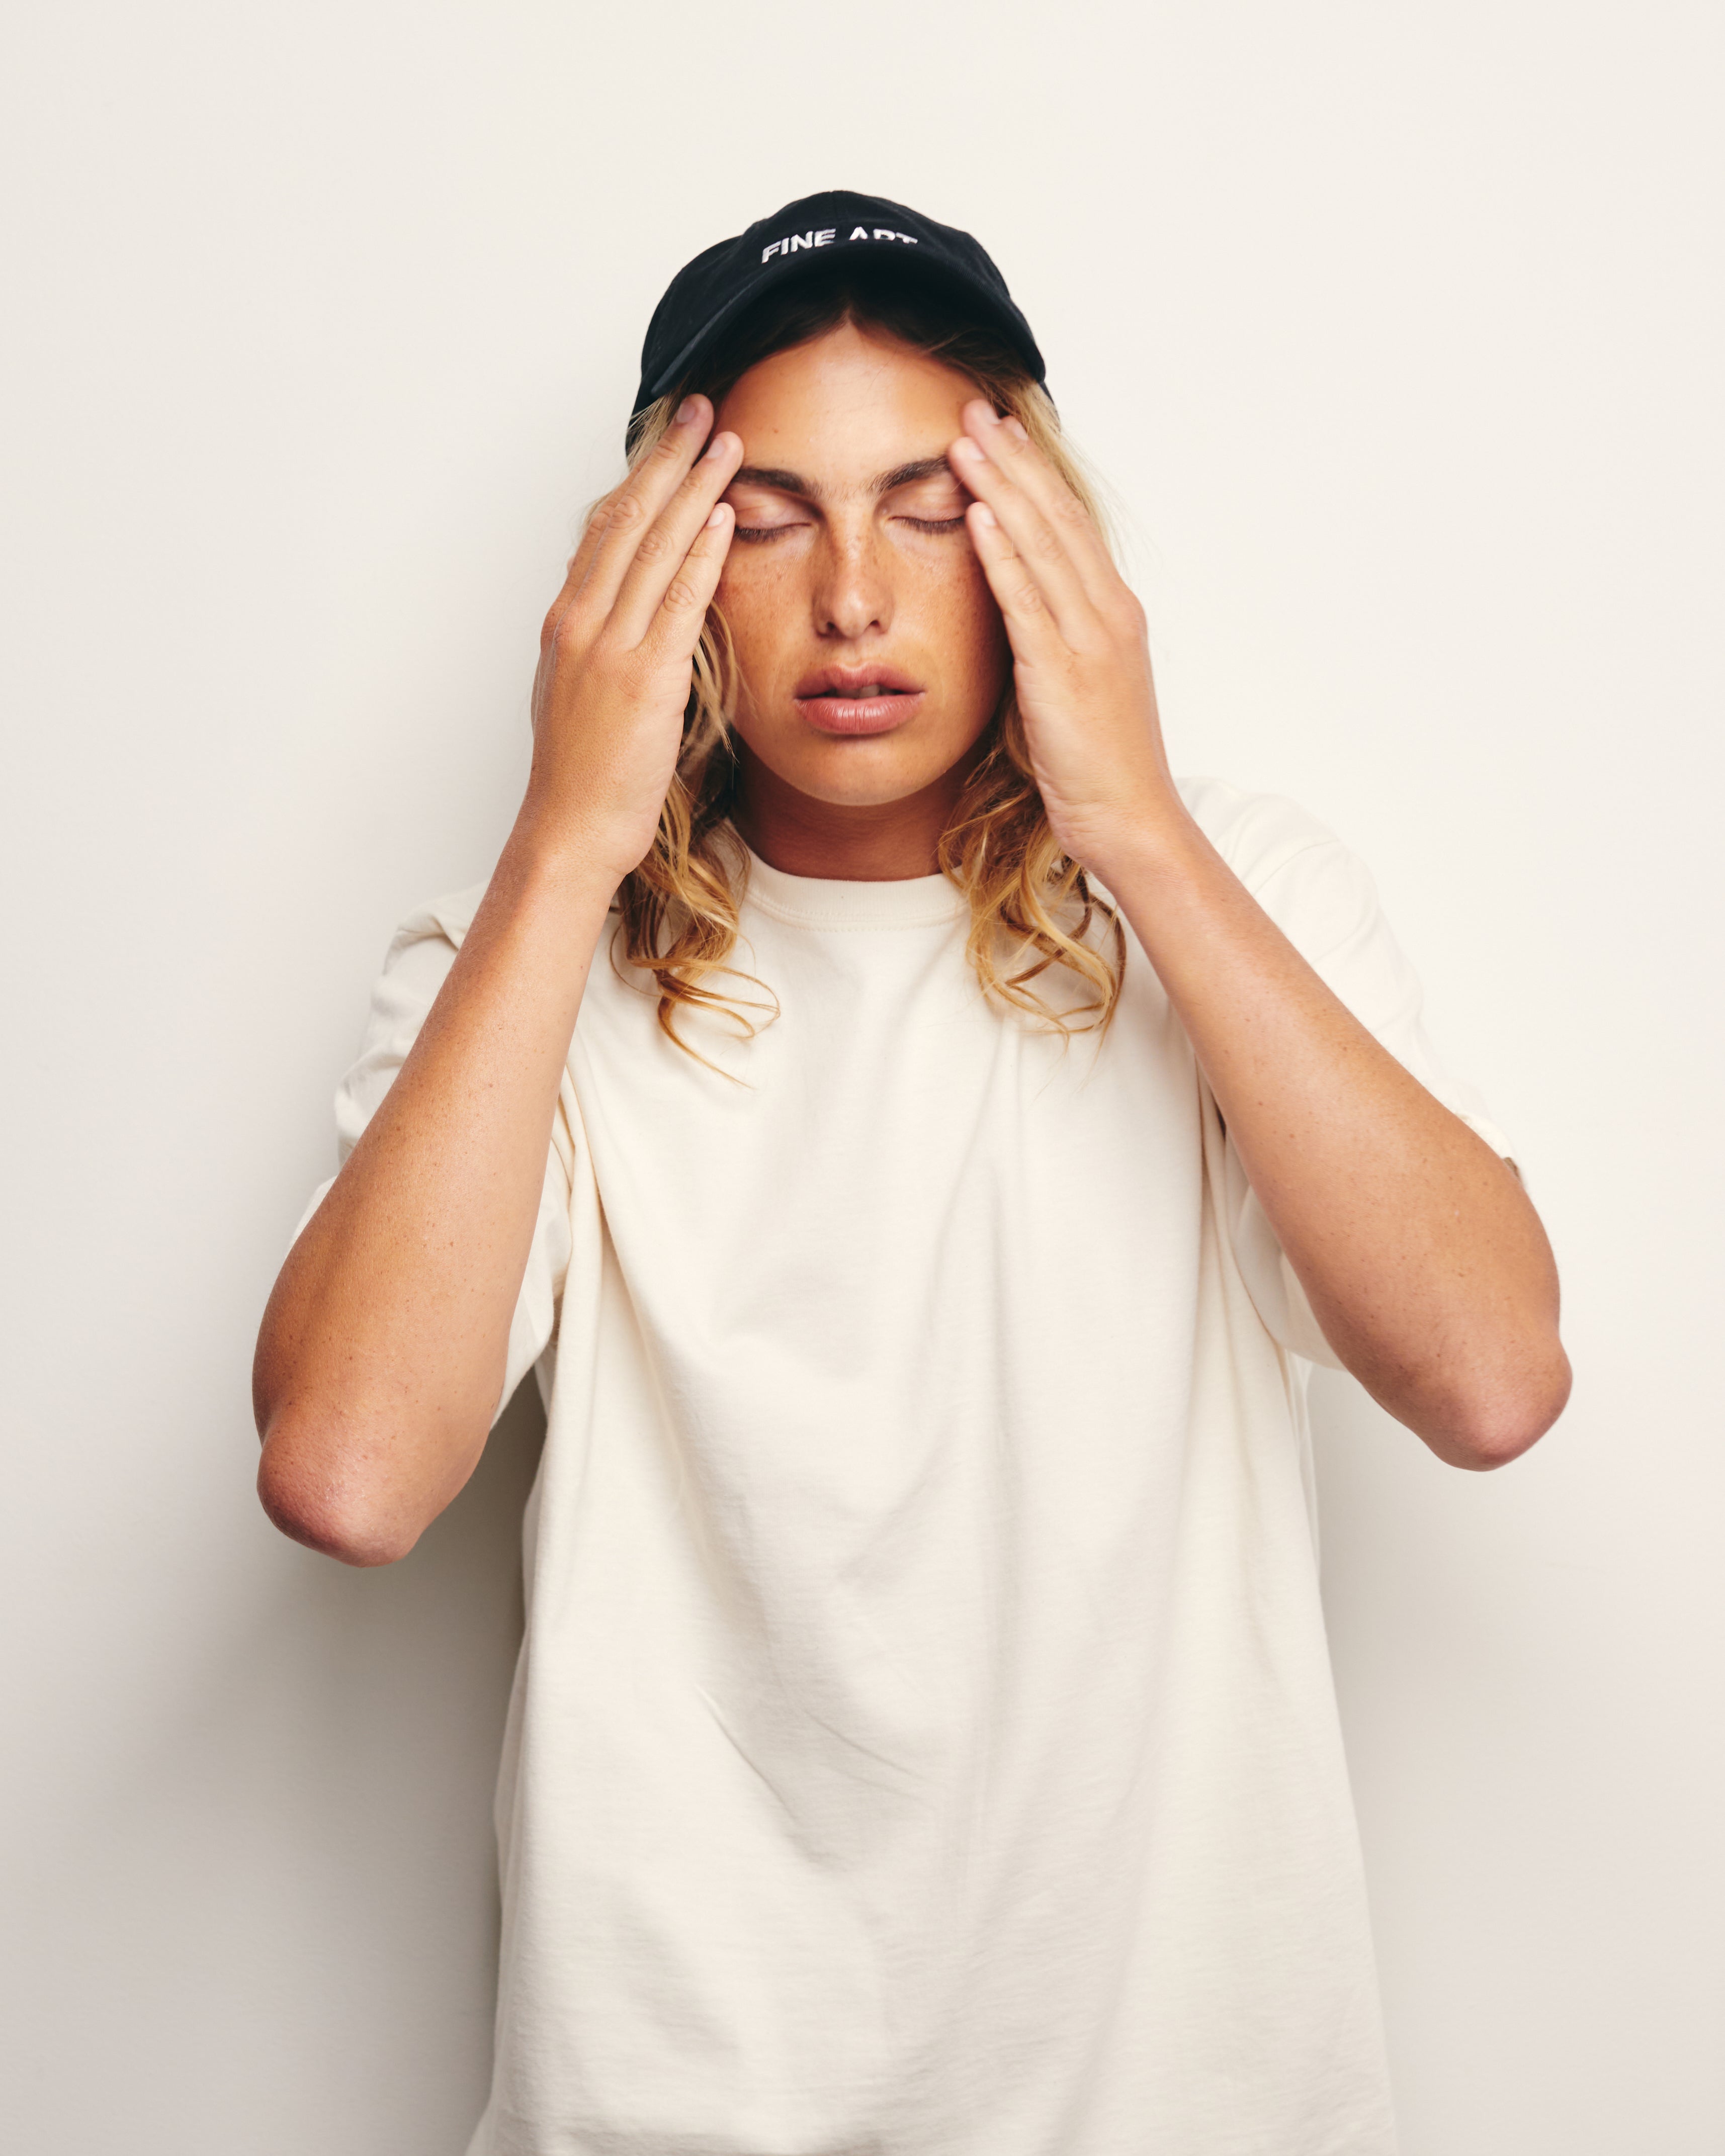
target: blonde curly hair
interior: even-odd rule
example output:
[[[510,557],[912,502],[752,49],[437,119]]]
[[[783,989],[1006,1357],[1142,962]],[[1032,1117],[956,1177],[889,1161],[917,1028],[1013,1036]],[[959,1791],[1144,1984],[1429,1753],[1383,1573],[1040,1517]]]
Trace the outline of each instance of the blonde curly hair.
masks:
[[[964,891],[971,904],[966,956],[988,998],[1062,1035],[1106,1028],[1119,1002],[1126,945],[1117,912],[1055,840],[1032,773],[1011,675],[937,850],[937,870]],[[731,965],[750,857],[732,819],[737,766],[732,736],[737,672],[728,628],[715,604],[696,649],[679,761],[650,851],[622,883],[615,901],[624,957],[656,982],[659,1024],[675,1045],[706,1063],[677,1031],[680,1014],[715,1010],[749,1038],[777,1013],[776,1002],[721,992],[710,983],[720,974],[765,986]],[[1014,416],[1107,534],[1096,488],[1064,435],[1052,401],[999,334],[953,315],[937,291],[902,280],[872,280],[856,274],[805,279],[784,298],[749,316],[699,367],[631,424],[629,461],[632,471],[654,449],[684,397],[698,389],[717,403],[751,365],[847,322],[891,336],[964,373],[1003,416]],[[1054,966],[1069,968],[1091,992],[1076,1009],[1057,1009],[1033,984]]]

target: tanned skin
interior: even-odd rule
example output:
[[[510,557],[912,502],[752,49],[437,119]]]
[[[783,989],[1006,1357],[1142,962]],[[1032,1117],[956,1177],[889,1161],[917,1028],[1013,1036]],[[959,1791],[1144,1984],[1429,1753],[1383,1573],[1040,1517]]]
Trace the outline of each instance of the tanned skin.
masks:
[[[932,874],[937,843],[1012,667],[1036,776],[1056,838],[1119,902],[1181,1018],[1259,1198],[1337,1356],[1389,1412],[1451,1465],[1492,1468],[1527,1449],[1560,1414],[1570,1386],[1551,1249],[1515,1172],[1405,1071],[1335,997],[1239,882],[1186,810],[1168,773],[1142,615],[1091,518],[1014,420],[1002,420],[961,373],[883,335],[846,325],[751,369],[717,410],[693,397],[650,459],[601,506],[546,621],[533,697],[535,753],[524,803],[472,927],[402,1071],[283,1267],[262,1324],[254,1375],[263,1504],[285,1533],[353,1564],[403,1556],[472,1474],[500,1399],[510,1322],[531,1243],[559,1082],[589,968],[617,886],[649,851],[676,759],[696,642],[715,599],[729,622],[740,670],[738,825],[759,856],[788,874],[870,881]]]

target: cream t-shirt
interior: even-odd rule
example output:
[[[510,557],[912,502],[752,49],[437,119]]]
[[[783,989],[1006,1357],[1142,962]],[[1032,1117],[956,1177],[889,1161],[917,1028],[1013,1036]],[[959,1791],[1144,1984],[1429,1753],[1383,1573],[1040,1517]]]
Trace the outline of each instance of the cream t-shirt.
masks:
[[[524,1529],[527,1615],[497,1793],[503,1917],[495,2083],[469,2156],[1383,2156],[1394,2148],[1364,1893],[1320,1607],[1305,1395],[1307,1359],[1336,1362],[1248,1184],[1183,1029],[1134,937],[1112,1029],[1067,1045],[984,1002],[964,954],[967,901],[940,876],[874,884],[795,879],[751,858],[737,961],[776,994],[781,1015],[748,1044],[703,1019],[690,1037],[737,1081],[703,1068],[662,1039],[648,978],[597,956],[569,1055],[504,1394],[536,1365],[549,1430]],[[1420,993],[1358,860],[1291,802],[1183,780],[1187,805],[1261,905],[1388,1050],[1502,1154],[1508,1143],[1437,1061],[1420,1023]],[[361,1057],[337,1099],[343,1158],[399,1067],[479,901],[477,889],[412,916],[393,943]]]

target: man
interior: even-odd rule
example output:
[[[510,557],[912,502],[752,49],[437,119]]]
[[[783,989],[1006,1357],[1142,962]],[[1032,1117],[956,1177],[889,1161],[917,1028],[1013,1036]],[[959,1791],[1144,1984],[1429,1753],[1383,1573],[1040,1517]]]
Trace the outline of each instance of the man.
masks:
[[[629,477],[593,517],[545,628],[526,798],[488,887],[413,916],[398,935],[340,1111],[346,1163],[303,1223],[265,1317],[256,1366],[263,1502],[287,1533],[357,1564],[400,1557],[469,1476],[502,1399],[535,1363],[549,1400],[547,1448],[527,1520],[527,1621],[498,1797],[505,1911],[495,2082],[473,2156],[623,2151],[1065,2156],[1385,2156],[1393,2146],[1360,1873],[1322,1633],[1310,1521],[1303,1374],[1311,1358],[1346,1368],[1445,1461],[1491,1467],[1534,1442],[1567,1396],[1552,1255],[1498,1132],[1432,1056],[1412,980],[1358,862],[1292,804],[1168,773],[1139,607],[1118,576],[1053,413],[1031,332],[976,243],[891,203],[836,193],[793,204],[681,272],[649,329]]]

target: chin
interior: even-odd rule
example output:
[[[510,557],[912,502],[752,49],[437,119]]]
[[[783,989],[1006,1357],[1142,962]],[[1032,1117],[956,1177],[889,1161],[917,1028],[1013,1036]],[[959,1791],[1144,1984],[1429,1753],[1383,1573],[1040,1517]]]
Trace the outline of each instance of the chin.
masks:
[[[955,745],[949,754],[931,753],[927,743],[911,744],[878,736],[866,738],[829,738],[814,743],[804,739],[787,752],[779,752],[777,745],[754,748],[755,756],[779,779],[808,798],[836,807],[867,808],[884,806],[915,796],[939,780],[964,752],[963,744]]]

